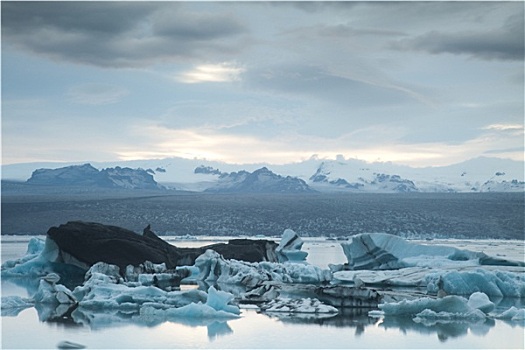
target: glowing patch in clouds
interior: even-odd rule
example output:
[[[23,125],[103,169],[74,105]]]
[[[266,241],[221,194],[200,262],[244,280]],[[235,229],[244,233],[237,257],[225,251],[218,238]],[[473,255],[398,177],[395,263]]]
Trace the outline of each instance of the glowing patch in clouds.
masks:
[[[176,76],[176,80],[183,83],[188,83],[219,82],[225,82],[236,81],[240,79],[240,74],[246,70],[232,63],[222,63],[220,64],[206,64],[197,66],[191,70]]]
[[[523,131],[524,127],[524,125],[516,124],[492,124],[482,128],[485,130],[507,131]]]

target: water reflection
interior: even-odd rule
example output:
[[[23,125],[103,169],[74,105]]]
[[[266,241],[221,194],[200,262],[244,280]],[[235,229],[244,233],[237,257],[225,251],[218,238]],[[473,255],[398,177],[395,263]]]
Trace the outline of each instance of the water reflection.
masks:
[[[354,329],[354,337],[362,337],[372,327],[395,330],[401,334],[416,332],[423,335],[434,336],[442,343],[469,335],[484,337],[495,327],[497,322],[490,318],[481,321],[467,320],[415,319],[411,317],[390,317],[375,318],[367,316],[371,308],[346,308],[340,310],[339,314],[335,315],[290,314],[286,313],[252,313],[244,317],[246,322],[258,322],[254,317],[268,317],[288,325],[316,325],[320,327]],[[87,309],[77,305],[53,305],[37,303],[34,307],[37,311],[39,320],[53,326],[58,325],[65,328],[78,328],[85,327],[95,331],[127,325],[152,328],[168,323],[192,327],[206,327],[209,341],[213,341],[221,337],[232,335],[234,331],[227,322],[221,320],[170,316],[166,314],[143,315],[138,308],[127,311],[103,309],[99,310]],[[30,296],[38,290],[34,280],[14,278],[8,281],[18,287],[23,287]],[[524,307],[524,299],[502,299],[497,301],[497,310],[504,310],[514,306],[520,309]],[[17,317],[21,311],[34,305],[9,308],[2,307],[2,317]],[[523,321],[500,320],[514,327],[525,327]],[[220,289],[237,293],[241,290],[230,290],[242,287],[219,285]],[[3,293],[10,288],[5,279],[2,284]],[[194,287],[205,289],[210,287],[206,284],[199,284]]]
[[[379,322],[378,326],[385,329],[397,329],[405,334],[411,331],[428,335],[436,334],[440,342],[446,342],[448,339],[461,337],[466,335],[470,332],[476,335],[482,336],[488,334],[491,328],[495,326],[496,322],[492,319],[488,318],[484,320],[456,320],[452,321],[434,320],[427,320],[423,321],[411,318],[412,317],[398,317],[386,317]]]

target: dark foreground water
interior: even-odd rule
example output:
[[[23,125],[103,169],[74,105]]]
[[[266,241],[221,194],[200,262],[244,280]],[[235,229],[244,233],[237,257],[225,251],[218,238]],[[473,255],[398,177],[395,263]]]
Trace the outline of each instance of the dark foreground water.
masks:
[[[243,310],[241,318],[229,321],[197,320],[186,319],[163,321],[122,314],[108,314],[102,310],[86,316],[82,322],[75,323],[68,320],[45,320],[53,310],[29,308],[16,315],[2,315],[2,349],[22,348],[27,349],[56,348],[59,343],[66,340],[81,344],[89,348],[120,349],[140,348],[144,349],[169,348],[235,348],[252,349],[256,348],[275,349],[382,348],[415,349],[445,348],[460,349],[511,348],[524,349],[524,323],[489,319],[481,322],[454,321],[423,324],[415,322],[410,318],[370,318],[367,309],[346,309],[336,316],[322,319],[314,319],[276,315],[269,316],[258,313],[254,310]],[[466,249],[474,250],[515,260],[523,260],[523,241],[504,241],[438,240],[435,244],[447,244]],[[345,258],[338,243],[331,241],[307,239],[303,249],[309,252],[308,261],[325,269],[327,264],[344,262]],[[2,262],[24,255],[28,238],[3,236],[2,241]],[[13,295],[28,296],[27,289],[13,281],[2,280],[2,296]],[[182,241],[167,237],[171,242],[179,246],[192,246],[208,244],[210,240]],[[511,304],[524,308],[524,300],[500,300],[499,309],[507,309]]]

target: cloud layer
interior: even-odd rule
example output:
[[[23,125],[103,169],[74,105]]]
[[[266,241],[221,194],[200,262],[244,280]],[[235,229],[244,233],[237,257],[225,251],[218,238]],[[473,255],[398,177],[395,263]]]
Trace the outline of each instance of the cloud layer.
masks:
[[[517,2],[118,2],[2,2],[2,133],[4,162],[51,160],[110,160],[117,158],[181,156],[214,158],[232,161],[295,161],[315,153],[324,156],[342,154],[369,160],[389,160],[421,165],[445,164],[486,154],[523,160],[524,4]]]

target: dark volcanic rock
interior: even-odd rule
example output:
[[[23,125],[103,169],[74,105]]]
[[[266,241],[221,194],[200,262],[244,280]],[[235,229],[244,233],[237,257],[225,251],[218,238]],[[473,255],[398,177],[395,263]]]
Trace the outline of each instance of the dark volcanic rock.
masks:
[[[232,240],[227,244],[222,243],[195,248],[181,248],[173,246],[160,238],[151,230],[149,225],[144,230],[142,235],[120,227],[79,221],[73,221],[59,226],[50,228],[47,233],[48,237],[54,241],[60,249],[59,260],[68,263],[72,263],[84,268],[88,268],[98,262],[104,262],[119,266],[122,273],[128,265],[138,266],[146,261],[158,264],[165,263],[168,269],[172,269],[178,266],[193,265],[196,258],[208,249],[213,249],[228,259],[242,260],[251,262],[264,261],[276,261],[275,250],[277,245],[274,241],[260,240]]]

